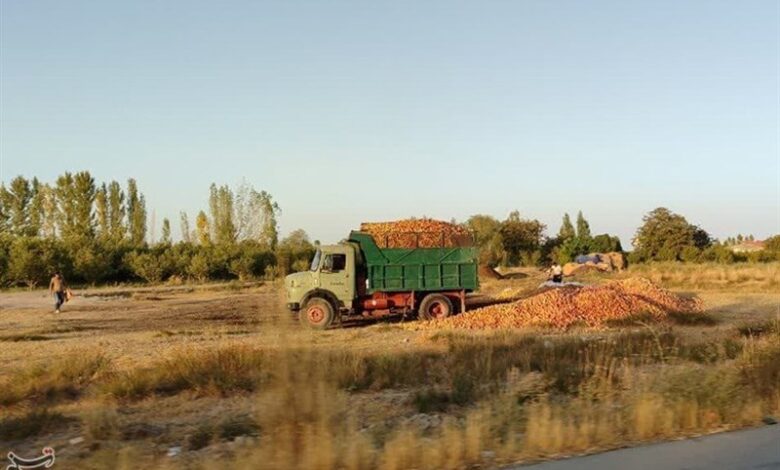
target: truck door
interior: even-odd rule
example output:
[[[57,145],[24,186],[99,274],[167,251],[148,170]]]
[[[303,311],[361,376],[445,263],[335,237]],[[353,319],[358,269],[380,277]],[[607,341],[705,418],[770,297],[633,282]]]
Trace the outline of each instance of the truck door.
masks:
[[[354,297],[354,255],[347,250],[345,252],[337,253],[326,253],[322,263],[322,267],[320,273],[321,288],[331,291],[349,308]]]

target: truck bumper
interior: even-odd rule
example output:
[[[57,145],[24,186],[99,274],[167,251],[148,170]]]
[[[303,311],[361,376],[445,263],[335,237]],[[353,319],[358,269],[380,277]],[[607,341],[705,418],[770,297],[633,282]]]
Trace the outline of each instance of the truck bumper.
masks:
[[[300,304],[296,302],[292,303],[287,303],[286,305],[288,309],[292,311],[296,311],[300,310]]]

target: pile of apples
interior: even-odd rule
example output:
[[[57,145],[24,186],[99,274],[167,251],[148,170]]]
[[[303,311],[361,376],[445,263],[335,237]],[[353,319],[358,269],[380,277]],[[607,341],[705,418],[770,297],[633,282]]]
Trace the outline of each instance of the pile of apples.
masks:
[[[643,278],[632,278],[595,286],[555,288],[513,303],[489,306],[439,321],[432,322],[431,326],[470,329],[497,329],[531,327],[549,327],[557,329],[565,329],[575,325],[579,325],[596,328],[604,327],[610,321],[626,319],[638,315],[648,315],[660,321],[664,320],[670,312],[688,313],[693,314],[700,313],[703,308],[700,299],[681,297]]]
[[[470,233],[463,227],[459,225],[433,219],[422,218],[424,219],[410,219],[388,222],[361,223],[360,231],[370,233],[379,247],[384,248],[424,248],[470,246],[472,242]]]

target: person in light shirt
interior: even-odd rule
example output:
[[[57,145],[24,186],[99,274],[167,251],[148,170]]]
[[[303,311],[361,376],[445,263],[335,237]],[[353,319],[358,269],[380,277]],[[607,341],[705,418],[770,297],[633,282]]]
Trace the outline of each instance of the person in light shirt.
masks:
[[[563,279],[563,274],[562,267],[556,262],[554,262],[550,269],[551,278],[552,282],[557,283],[561,283]]]

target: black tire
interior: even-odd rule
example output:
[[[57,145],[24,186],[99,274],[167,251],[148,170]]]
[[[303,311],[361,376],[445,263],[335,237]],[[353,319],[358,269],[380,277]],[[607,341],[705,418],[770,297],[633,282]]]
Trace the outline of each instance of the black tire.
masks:
[[[442,319],[451,316],[454,312],[453,304],[447,296],[440,294],[430,294],[424,297],[418,308],[418,314],[419,318],[425,320]]]
[[[299,321],[305,326],[312,329],[326,329],[332,325],[335,319],[335,309],[329,301],[323,298],[315,297],[308,300],[299,313]]]

